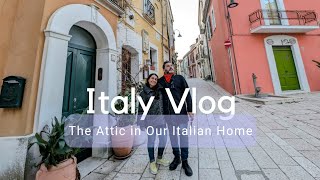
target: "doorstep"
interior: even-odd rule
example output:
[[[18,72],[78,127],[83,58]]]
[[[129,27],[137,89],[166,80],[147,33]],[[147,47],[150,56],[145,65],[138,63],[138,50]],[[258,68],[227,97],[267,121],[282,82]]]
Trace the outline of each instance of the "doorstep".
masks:
[[[261,94],[265,96],[266,97],[258,98],[257,98],[253,95],[255,94],[246,94],[242,95],[236,95],[237,98],[241,99],[258,104],[268,105],[273,104],[277,104],[292,103],[299,102],[303,100],[303,97],[296,97],[290,96],[292,97],[286,96],[280,96],[268,94]]]

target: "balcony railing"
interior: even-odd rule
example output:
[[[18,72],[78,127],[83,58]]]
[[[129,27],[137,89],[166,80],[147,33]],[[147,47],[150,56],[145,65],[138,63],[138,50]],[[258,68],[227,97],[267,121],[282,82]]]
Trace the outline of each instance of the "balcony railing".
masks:
[[[317,15],[316,11],[308,10],[265,10],[259,9],[249,15],[249,20],[251,27],[251,32],[254,33],[286,32],[298,33],[301,32],[307,32],[318,28]]]
[[[127,1],[125,0],[107,0],[112,3],[118,7],[123,10],[125,10],[127,3]]]
[[[155,24],[155,8],[151,2],[150,0],[143,0],[145,1],[144,12],[144,14],[143,12],[145,18],[152,24]]]

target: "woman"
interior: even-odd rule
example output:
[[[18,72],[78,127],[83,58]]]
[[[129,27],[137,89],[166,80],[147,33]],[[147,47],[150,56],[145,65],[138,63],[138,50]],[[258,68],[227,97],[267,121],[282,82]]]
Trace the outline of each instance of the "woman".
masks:
[[[138,124],[142,130],[146,129],[148,136],[148,151],[150,163],[150,172],[153,174],[157,174],[158,171],[157,164],[165,166],[168,166],[170,162],[164,159],[163,156],[164,151],[167,141],[167,136],[165,132],[166,130],[166,123],[163,115],[162,100],[162,95],[159,89],[158,78],[157,74],[150,74],[147,79],[142,91],[140,95],[143,100],[145,105],[148,104],[150,98],[154,95],[154,99],[150,108],[147,115],[144,120],[138,120]],[[159,138],[158,155],[156,161],[154,154],[155,141],[157,134]],[[143,114],[143,110],[140,104],[139,107],[139,115]]]

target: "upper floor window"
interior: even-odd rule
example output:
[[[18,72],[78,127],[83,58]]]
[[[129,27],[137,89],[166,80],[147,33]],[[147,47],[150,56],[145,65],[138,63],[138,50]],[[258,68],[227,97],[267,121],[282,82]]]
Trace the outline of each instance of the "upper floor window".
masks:
[[[212,35],[212,29],[210,21],[210,16],[209,16],[206,23],[206,27],[207,37],[209,39],[211,39]]]
[[[263,0],[264,2],[265,7],[264,8],[268,10],[278,10],[278,6],[276,0]]]
[[[281,23],[280,19],[281,15],[281,12],[279,10],[279,5],[277,1],[278,0],[262,0],[263,4],[263,6],[262,8],[267,11],[265,12],[268,17],[271,26],[272,25],[280,25]]]
[[[215,30],[216,26],[216,21],[214,12],[214,8],[213,8],[211,13],[212,25],[213,30]]]
[[[144,13],[143,13],[147,20],[151,22],[149,23],[155,24],[155,8],[151,1],[152,0],[144,0]]]

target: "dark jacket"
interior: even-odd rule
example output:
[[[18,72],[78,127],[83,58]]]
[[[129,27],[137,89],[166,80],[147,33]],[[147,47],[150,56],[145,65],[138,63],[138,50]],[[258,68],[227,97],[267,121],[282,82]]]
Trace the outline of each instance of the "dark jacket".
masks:
[[[163,95],[163,110],[165,115],[180,115],[179,121],[175,120],[167,120],[168,124],[169,123],[173,121],[178,121],[173,123],[176,123],[174,124],[187,123],[188,119],[187,112],[192,112],[192,99],[189,91],[180,113],[176,114],[173,109],[172,105],[166,92],[165,88],[169,88],[174,100],[176,105],[178,106],[185,90],[185,89],[189,87],[184,77],[180,75],[173,75],[170,83],[167,83],[164,77],[161,77],[158,82],[161,86],[161,91]],[[175,116],[173,117],[177,117],[179,116]]]
[[[141,97],[145,105],[148,103],[151,96],[155,96],[155,97],[150,108],[146,117],[144,120],[140,120],[142,113],[143,115],[143,110],[139,102],[138,115],[138,120],[137,124],[141,127],[143,127],[145,128],[149,126],[157,127],[158,126],[165,125],[166,123],[163,114],[163,101],[162,103],[163,97],[161,91],[160,92],[159,87],[156,91],[144,85],[143,90],[140,94]]]

